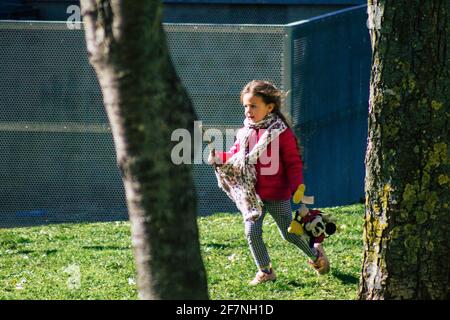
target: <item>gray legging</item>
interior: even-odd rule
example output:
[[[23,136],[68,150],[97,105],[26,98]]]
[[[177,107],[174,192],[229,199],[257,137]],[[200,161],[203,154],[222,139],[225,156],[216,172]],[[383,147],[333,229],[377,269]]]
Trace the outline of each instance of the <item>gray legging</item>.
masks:
[[[270,258],[262,238],[263,229],[262,229],[263,221],[267,211],[271,214],[277,225],[283,239],[295,245],[305,253],[305,254],[312,259],[316,259],[315,249],[309,247],[308,243],[301,237],[297,235],[289,233],[287,230],[292,220],[292,212],[289,200],[280,200],[276,201],[264,201],[264,207],[262,215],[256,222],[249,221],[245,221],[245,234],[253,257],[258,268],[262,269],[270,265]]]

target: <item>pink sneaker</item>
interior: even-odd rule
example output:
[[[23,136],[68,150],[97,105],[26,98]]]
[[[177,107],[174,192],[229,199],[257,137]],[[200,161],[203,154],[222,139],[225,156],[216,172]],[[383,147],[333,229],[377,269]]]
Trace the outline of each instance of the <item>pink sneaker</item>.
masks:
[[[318,275],[322,275],[327,274],[330,270],[330,264],[328,259],[325,254],[323,247],[319,244],[316,244],[315,247],[318,252],[318,256],[317,258],[314,262],[310,259],[308,262],[315,270]]]
[[[271,281],[275,281],[276,279],[276,275],[273,269],[271,267],[271,273],[269,273],[269,274],[262,271],[258,271],[255,277],[249,284],[253,286],[257,285],[261,283]]]

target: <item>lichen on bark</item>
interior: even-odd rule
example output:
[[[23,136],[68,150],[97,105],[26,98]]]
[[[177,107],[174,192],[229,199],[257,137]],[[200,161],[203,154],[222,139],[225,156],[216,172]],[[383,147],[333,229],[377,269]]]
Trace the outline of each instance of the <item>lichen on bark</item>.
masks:
[[[364,229],[365,250],[359,292],[359,299],[445,299],[449,297],[450,253],[449,222],[449,151],[447,145],[450,136],[449,112],[448,107],[450,82],[449,49],[446,40],[450,34],[450,28],[448,16],[450,3],[443,1],[370,0],[368,5],[380,7],[369,11],[369,20],[380,20],[379,28],[370,29],[373,53],[370,88],[368,145],[366,153],[366,215]],[[382,17],[372,17],[376,13]]]

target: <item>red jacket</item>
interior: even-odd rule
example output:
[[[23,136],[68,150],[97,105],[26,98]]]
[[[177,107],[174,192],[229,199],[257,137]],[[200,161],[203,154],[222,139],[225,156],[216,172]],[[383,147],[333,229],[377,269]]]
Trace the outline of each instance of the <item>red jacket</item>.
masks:
[[[291,129],[288,128],[277,138],[269,144],[265,152],[259,157],[255,166],[257,174],[256,192],[262,200],[288,200],[297,189],[299,185],[303,183],[302,162],[295,137]],[[234,145],[229,152],[215,152],[223,164],[233,155],[239,151],[239,141],[236,141]],[[254,130],[249,140],[252,147],[259,139],[264,131],[264,130]],[[274,144],[273,148],[273,152],[279,151],[272,156],[272,144]],[[276,150],[276,144],[280,147]]]

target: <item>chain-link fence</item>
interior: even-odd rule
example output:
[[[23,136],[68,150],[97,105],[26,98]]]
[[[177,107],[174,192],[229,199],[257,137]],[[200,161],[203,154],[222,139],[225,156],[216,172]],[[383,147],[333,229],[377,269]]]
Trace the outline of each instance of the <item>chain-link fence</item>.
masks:
[[[314,18],[305,23],[294,23],[287,26],[292,40],[292,97],[291,112],[297,134],[300,138],[303,149],[303,157],[305,164],[305,178],[308,193],[314,195],[318,206],[334,206],[364,201],[364,178],[365,174],[364,159],[366,145],[369,87],[371,57],[370,40],[366,24],[367,18],[365,5],[352,9],[348,9]]]
[[[245,83],[253,79],[271,80],[289,94],[284,107],[291,116],[304,146],[305,174],[308,193],[315,195],[319,205],[333,205],[358,201],[363,194],[363,144],[366,138],[366,121],[370,57],[365,6],[355,8],[291,25],[240,25],[164,24],[175,67],[193,102],[195,110],[204,127],[237,128],[242,125],[243,113],[239,100],[239,93]],[[68,29],[65,22],[34,22],[0,21],[0,165],[0,226],[14,226],[61,222],[118,220],[127,218],[124,191],[116,163],[112,139],[95,73],[88,62],[83,30]],[[212,168],[205,164],[193,164],[199,215],[236,211],[234,204],[219,190]],[[337,171],[336,164],[346,164]]]

